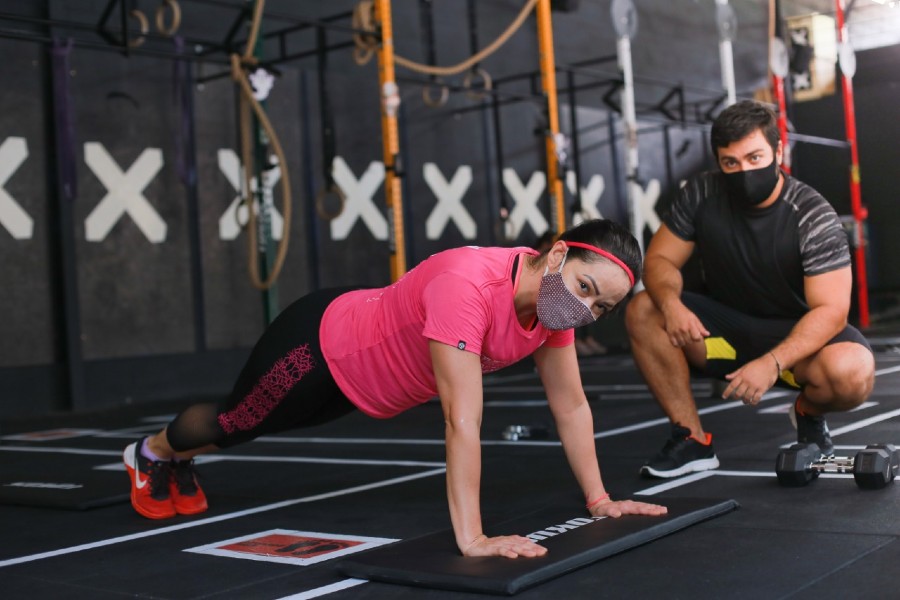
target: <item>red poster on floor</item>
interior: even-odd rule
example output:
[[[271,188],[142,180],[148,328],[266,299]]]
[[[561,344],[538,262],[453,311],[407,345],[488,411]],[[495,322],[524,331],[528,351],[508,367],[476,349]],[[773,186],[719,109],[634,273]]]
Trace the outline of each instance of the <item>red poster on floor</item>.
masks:
[[[302,565],[308,565],[353,553],[394,541],[393,539],[276,529],[213,543],[184,550],[189,552],[228,557]]]

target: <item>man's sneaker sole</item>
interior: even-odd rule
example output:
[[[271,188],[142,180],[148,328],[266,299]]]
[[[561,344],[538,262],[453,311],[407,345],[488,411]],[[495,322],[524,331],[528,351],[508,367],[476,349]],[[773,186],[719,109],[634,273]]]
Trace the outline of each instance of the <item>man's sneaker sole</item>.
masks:
[[[659,478],[672,478],[695,472],[699,472],[717,469],[720,465],[716,456],[706,459],[701,459],[689,462],[675,469],[664,471],[655,469],[647,465],[641,466],[640,474]]]
[[[176,516],[174,505],[170,511],[166,510],[158,512],[155,512],[141,505],[138,500],[138,489],[136,483],[136,472],[135,457],[138,450],[136,441],[126,447],[123,453],[123,461],[131,481],[131,503],[136,512],[149,519],[164,519]]]

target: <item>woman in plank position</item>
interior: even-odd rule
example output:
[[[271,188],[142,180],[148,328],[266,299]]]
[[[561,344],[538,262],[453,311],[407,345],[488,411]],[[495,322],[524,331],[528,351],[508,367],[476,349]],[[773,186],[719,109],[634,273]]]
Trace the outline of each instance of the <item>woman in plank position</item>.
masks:
[[[583,390],[575,351],[573,330],[611,312],[627,295],[642,273],[638,243],[625,228],[606,220],[591,220],[564,232],[548,251],[541,254],[528,248],[458,248],[432,255],[393,284],[380,289],[324,290],[312,293],[289,305],[266,330],[252,352],[229,397],[221,403],[194,404],[185,410],[160,432],[126,447],[123,458],[132,481],[132,505],[142,516],[157,519],[206,511],[208,502],[195,477],[192,460],[197,454],[235,446],[264,434],[320,424],[357,410],[375,418],[389,418],[439,395],[446,424],[447,490],[451,520],[460,552],[467,556],[540,557],[547,549],[522,536],[488,537],[483,533],[479,501],[481,470],[480,428],[483,409],[482,376],[533,354],[567,459],[582,490],[590,515],[618,517],[624,514],[665,515],[665,506],[611,499],[600,477],[591,411]]]

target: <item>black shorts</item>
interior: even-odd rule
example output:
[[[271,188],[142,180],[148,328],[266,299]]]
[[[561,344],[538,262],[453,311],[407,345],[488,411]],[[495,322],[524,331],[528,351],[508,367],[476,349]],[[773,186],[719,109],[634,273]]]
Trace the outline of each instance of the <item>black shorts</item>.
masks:
[[[683,292],[681,300],[701,321],[710,332],[710,336],[705,339],[707,364],[702,374],[721,379],[741,366],[765,354],[787,337],[798,320],[753,317],[733,309],[706,296],[690,292]],[[859,330],[848,324],[844,329],[825,344],[828,345],[841,342],[855,342],[871,350],[871,346]],[[801,387],[790,370],[784,370],[777,383],[784,387],[797,389]]]

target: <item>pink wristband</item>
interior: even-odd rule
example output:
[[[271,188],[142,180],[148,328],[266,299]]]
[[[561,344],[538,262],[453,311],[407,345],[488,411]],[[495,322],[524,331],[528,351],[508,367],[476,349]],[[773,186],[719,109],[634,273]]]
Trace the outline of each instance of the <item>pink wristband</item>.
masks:
[[[610,499],[610,494],[607,492],[599,497],[593,501],[588,503],[586,507],[588,510],[602,501],[608,499]]]

